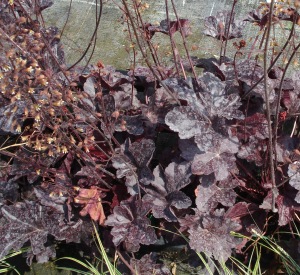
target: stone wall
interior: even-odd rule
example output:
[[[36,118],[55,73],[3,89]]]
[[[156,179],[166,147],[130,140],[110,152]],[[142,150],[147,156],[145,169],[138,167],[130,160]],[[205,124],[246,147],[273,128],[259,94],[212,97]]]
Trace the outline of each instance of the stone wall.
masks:
[[[95,25],[95,14],[96,6],[94,0],[73,0],[71,6],[69,18],[68,13],[70,6],[70,0],[54,0],[54,5],[43,13],[48,26],[54,25],[62,29],[67,20],[62,39],[65,45],[65,50],[68,62],[70,64],[76,61],[88,44]],[[122,13],[111,0],[104,0],[103,9],[103,13],[98,34],[96,47],[92,62],[97,62],[100,58],[104,63],[114,65],[119,68],[126,68],[130,66],[130,56],[125,49],[129,47],[130,42],[124,31],[125,26],[121,24],[122,20]],[[193,35],[188,38],[188,44],[193,50],[192,55],[205,56],[218,55],[219,51],[220,42],[214,39],[207,37],[202,34],[203,26],[203,19],[210,15],[215,15],[218,10],[230,9],[232,4],[233,0],[215,0],[211,1],[203,0],[174,0],[180,17],[190,19],[192,24]],[[148,0],[150,7],[144,14],[144,18],[150,22],[158,22],[165,18],[165,5],[163,0]],[[245,15],[260,1],[254,0],[240,0],[237,5],[236,10],[238,16]],[[167,56],[170,49],[168,38],[162,34],[158,34],[154,39],[155,43],[165,50],[161,52],[162,56]],[[175,19],[174,14],[171,10],[171,4],[169,0],[170,18]],[[120,3],[120,0],[116,1]]]

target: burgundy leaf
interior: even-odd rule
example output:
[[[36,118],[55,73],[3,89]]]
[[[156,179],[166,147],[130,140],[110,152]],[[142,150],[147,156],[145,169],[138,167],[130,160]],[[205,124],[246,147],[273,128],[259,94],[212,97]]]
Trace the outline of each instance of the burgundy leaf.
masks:
[[[232,127],[232,131],[233,135],[238,137],[239,140],[243,140],[246,141],[251,137],[262,140],[268,137],[268,127],[267,120],[264,114],[258,113],[254,114],[254,115],[247,117],[243,120],[239,121]]]

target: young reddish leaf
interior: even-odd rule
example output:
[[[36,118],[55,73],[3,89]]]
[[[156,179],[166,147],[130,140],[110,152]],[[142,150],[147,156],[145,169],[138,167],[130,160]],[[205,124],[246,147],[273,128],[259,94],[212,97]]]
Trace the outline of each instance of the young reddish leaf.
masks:
[[[248,117],[247,117],[243,120],[239,121],[233,126],[232,127],[232,133],[233,135],[238,137],[239,140],[248,141],[250,137],[254,137],[253,138],[262,140],[268,137],[268,127],[267,120],[265,115],[260,113],[257,113],[253,115]]]
[[[80,215],[85,216],[89,214],[91,218],[95,221],[98,221],[100,225],[103,225],[106,217],[105,216],[104,211],[102,205],[101,196],[101,192],[96,186],[92,186],[90,189],[86,189],[82,188],[79,189],[79,195],[74,198],[74,202],[76,203],[85,205],[83,209],[80,211]]]

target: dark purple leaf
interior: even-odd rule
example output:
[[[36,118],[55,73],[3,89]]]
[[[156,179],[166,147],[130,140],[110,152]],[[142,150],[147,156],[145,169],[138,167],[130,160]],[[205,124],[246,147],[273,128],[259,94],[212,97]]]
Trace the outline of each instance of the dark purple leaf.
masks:
[[[228,119],[232,119],[234,118],[239,119],[243,119],[244,117],[243,113],[237,109],[241,106],[240,98],[239,95],[235,93],[229,95],[225,88],[226,86],[225,82],[223,82],[217,77],[211,73],[204,73],[202,77],[199,78],[206,102],[206,108],[205,113],[208,117],[212,118],[216,116],[219,117],[224,117]]]
[[[134,70],[129,71],[128,74],[130,77],[137,76],[145,78],[146,82],[152,82],[156,81],[156,79],[152,72],[148,67],[136,66],[134,69]]]
[[[124,115],[124,116],[119,117],[114,126],[116,131],[126,131],[130,134],[135,135],[139,135],[143,134],[144,130],[143,123],[144,123],[143,118],[141,115],[129,116]]]
[[[168,78],[163,81],[163,83],[167,85],[170,90],[174,92],[176,96],[180,99],[187,101],[189,106],[193,107],[195,110],[196,108],[199,113],[203,112],[204,108],[199,102],[192,85],[192,83],[187,82],[191,79],[186,80],[179,78]]]
[[[20,133],[21,132],[24,119],[24,117],[23,117],[26,104],[24,101],[17,101],[12,103],[11,103],[0,108],[0,133],[4,134],[5,133],[11,134],[15,135]]]
[[[205,215],[200,219],[195,216],[194,223],[188,222],[190,223],[188,231],[190,235],[190,243],[191,248],[199,252],[205,252],[208,257],[214,256],[217,261],[225,262],[231,255],[232,249],[236,248],[240,241],[230,235],[230,232],[239,229],[239,225],[224,217],[224,210],[218,210],[213,214],[209,215]],[[179,221],[182,225],[183,220]]]
[[[201,115],[194,111],[194,109],[188,106],[179,106],[181,107],[176,107],[167,114],[165,118],[166,123],[170,128],[172,130],[179,133],[179,137],[182,139],[187,139],[192,137],[196,135],[197,134],[201,135],[202,131],[206,128],[206,124],[207,124],[203,117]]]
[[[94,102],[96,93],[95,88],[96,82],[94,78],[92,77],[88,77],[90,78],[87,78],[83,86],[84,92],[84,96],[82,100],[83,103],[84,101],[84,104],[87,104],[91,110],[95,110],[95,104]]]
[[[0,206],[7,203],[7,202],[12,203],[16,202],[20,195],[19,190],[19,185],[15,182],[11,180],[6,181],[2,181],[0,178]]]
[[[109,90],[115,90],[121,85],[125,83],[130,83],[131,81],[131,79],[127,76],[117,71],[116,70],[114,67],[110,66],[105,66],[101,71],[100,78],[102,87]]]
[[[17,179],[21,177],[26,176],[29,183],[35,182],[40,176],[40,174],[43,174],[44,170],[48,168],[55,163],[55,158],[47,155],[42,152],[36,153],[35,151],[34,153],[29,150],[25,148],[20,148],[17,153],[18,158],[14,158],[13,164],[11,168],[10,175]]]
[[[279,217],[278,224],[279,226],[283,226],[286,225],[295,219],[295,214],[296,210],[298,213],[300,210],[300,204],[294,202],[297,201],[297,197],[298,195],[298,201],[300,200],[299,195],[299,191],[295,199],[293,200],[286,196],[279,195],[276,199],[276,205],[277,203]]]
[[[257,166],[262,166],[264,163],[265,157],[265,153],[267,148],[266,146],[266,142],[262,142],[254,137],[255,136],[250,136],[249,141],[245,144],[241,145],[237,155],[240,158],[245,159],[250,162],[254,161]]]
[[[141,105],[140,101],[136,98],[137,93],[136,89],[129,83],[125,83],[127,84],[123,84],[116,90],[111,91],[110,93],[114,98],[115,102],[115,106],[117,110],[125,110],[136,109],[140,107]]]
[[[197,195],[196,201],[197,209],[202,213],[207,213],[212,211],[216,208],[219,203],[223,205],[224,206],[233,206],[237,195],[236,194],[232,188],[224,188],[220,187],[215,184],[205,187],[201,185],[198,186],[196,191]]]
[[[227,218],[234,219],[241,218],[245,216],[253,214],[254,212],[259,210],[259,208],[256,204],[243,202],[238,202],[230,208],[229,209],[226,213],[225,215]]]
[[[191,34],[191,30],[190,21],[187,19],[180,19],[177,21],[169,21],[169,23],[167,19],[161,21],[159,26],[151,25],[147,26],[147,30],[149,33],[151,38],[154,34],[154,33],[159,32],[169,35],[169,31],[171,35],[172,36],[175,32],[180,31],[180,25],[183,33],[183,36],[186,37],[190,35]]]
[[[151,208],[151,204],[143,202],[138,200],[136,196],[132,196],[130,199],[121,202],[120,205],[115,207],[112,215],[108,216],[105,225],[113,227],[111,231],[113,238],[113,242],[116,247],[122,242],[124,242],[124,245],[128,248],[130,252],[135,252],[139,250],[140,244],[149,245],[155,243],[157,239],[154,228],[150,227],[150,222],[146,215],[148,214]]]
[[[117,169],[117,178],[121,178],[126,177],[126,184],[129,193],[133,195],[137,193],[138,189],[137,186],[138,182],[145,184],[149,184],[152,179],[153,181],[153,175],[151,171],[148,166],[149,162],[151,161],[152,157],[155,147],[153,140],[149,139],[143,139],[140,141],[133,142],[132,144],[129,144],[129,138],[122,147],[121,151],[122,153],[114,156],[112,159],[112,163],[113,167]]]
[[[130,144],[128,150],[132,155],[134,159],[134,160],[138,166],[139,167],[143,167],[148,165],[152,157],[153,153],[155,149],[155,145],[153,140],[149,139],[142,139],[141,141],[137,141]]]
[[[117,155],[112,158],[112,166],[116,169],[117,169],[116,173],[116,177],[120,179],[124,177],[125,177],[125,183],[127,187],[128,191],[131,195],[134,195],[138,193],[138,185],[137,187],[138,182],[137,169],[132,163],[130,159],[127,156],[123,155]]]
[[[64,240],[67,242],[80,242],[80,234],[82,221],[81,220],[75,223],[65,223],[63,214],[56,212],[51,208],[28,202],[29,203],[18,203],[14,205],[4,206],[1,209],[1,214],[2,216],[1,221],[2,227],[0,227],[1,234],[0,235],[0,256],[1,258],[7,254],[12,249],[17,250],[21,248],[25,242],[30,241],[32,251],[35,256],[42,261],[46,261],[47,249],[44,244],[46,243],[48,235],[52,235],[58,240]]]
[[[268,21],[268,19],[269,13],[262,13],[262,9],[257,9],[255,10],[251,10],[253,11],[249,12],[248,17],[243,21],[249,21],[251,23],[260,27],[260,29],[263,29],[267,23]]]
[[[288,176],[290,177],[289,184],[295,188],[298,192],[295,198],[295,201],[298,203],[300,203],[300,162],[298,161],[292,162],[294,163],[289,164],[288,171]]]
[[[147,194],[143,198],[142,200],[154,205],[152,207],[152,212],[155,218],[164,218],[168,221],[177,221],[176,215],[173,208],[180,209],[184,209],[189,207],[192,203],[189,197],[179,190],[189,184],[191,172],[190,171],[190,163],[179,163],[171,162],[163,173],[158,165],[154,170],[154,179],[146,189]]]
[[[181,152],[180,156],[186,160],[188,161],[192,161],[194,158],[196,154],[198,154],[203,153],[196,144],[193,139],[180,139],[178,145]]]
[[[235,38],[238,38],[242,36],[242,31],[245,26],[245,22],[244,22],[240,20],[235,20],[235,14],[234,12],[232,13],[231,22],[228,34],[227,32],[228,26],[230,22],[230,19],[231,11],[220,11],[222,12],[217,12],[217,16],[212,16],[206,17],[204,21],[205,27],[204,34],[214,37],[221,40],[227,40]]]
[[[230,219],[238,223],[242,227],[235,231],[238,232],[245,236],[249,236],[249,237],[253,235],[252,228],[259,232],[262,232],[265,226],[267,217],[267,212],[264,210],[259,208],[257,204],[253,203],[239,202],[234,205],[234,206],[230,207],[226,213],[225,212],[225,217]],[[238,249],[241,249],[246,243],[248,239],[244,239],[244,241],[239,245]]]
[[[236,168],[235,161],[236,160],[234,154],[238,152],[238,144],[237,140],[233,139],[229,139],[215,134],[214,139],[210,142],[210,146],[206,146],[203,142],[207,142],[205,138],[197,137],[198,147],[206,149],[205,153],[195,155],[194,159],[192,162],[192,173],[198,175],[208,175],[214,172],[216,180],[221,180],[225,179],[230,175],[230,171],[232,171]]]
[[[168,268],[167,268],[161,264],[156,264],[156,260],[157,260],[154,254],[150,253],[143,256],[140,260],[135,259],[131,258],[130,263],[133,268],[137,274],[150,275],[154,275],[152,274],[159,275],[171,275],[171,273]]]
[[[277,161],[285,163],[288,162],[290,162],[290,158],[294,151],[299,148],[300,139],[297,137],[293,137],[293,138],[288,135],[286,136],[283,135],[277,139],[276,149],[277,157]]]

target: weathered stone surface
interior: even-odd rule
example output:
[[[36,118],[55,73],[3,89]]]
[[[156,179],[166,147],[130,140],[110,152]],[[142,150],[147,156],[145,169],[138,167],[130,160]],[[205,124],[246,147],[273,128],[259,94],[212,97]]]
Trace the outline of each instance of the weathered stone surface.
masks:
[[[65,45],[65,50],[68,62],[71,64],[77,60],[88,45],[95,26],[96,7],[99,11],[100,7],[95,4],[96,0],[73,0],[70,6],[70,0],[54,0],[54,5],[50,8],[44,11],[44,16],[47,25],[55,25],[61,29],[65,26],[62,38]],[[110,0],[103,0],[103,12],[100,23],[95,51],[91,62],[95,63],[100,59],[106,64],[111,64],[119,68],[127,69],[130,66],[131,56],[126,50],[128,48],[131,53],[130,46],[130,42],[126,30],[126,25],[122,23],[122,13],[118,7]],[[214,0],[210,1],[202,0],[174,0],[179,17],[191,20],[193,34],[187,40],[192,55],[199,56],[210,56],[219,54],[220,46],[220,42],[212,38],[204,36],[202,32],[204,24],[203,19],[210,15],[214,15],[219,11],[225,9],[230,10],[233,0]],[[165,1],[159,0],[148,1],[150,8],[144,12],[143,17],[145,21],[154,23],[166,18],[165,5]],[[159,45],[161,54],[167,60],[171,60],[169,41],[168,37],[162,34],[159,34],[154,37],[153,41]],[[236,18],[246,15],[255,5],[259,3],[259,0],[239,0],[236,6]],[[173,12],[171,1],[169,1],[169,12],[171,21],[175,19],[174,10]],[[231,40],[228,44],[229,49],[233,47]],[[174,36],[178,39],[178,44],[181,44],[179,37]],[[258,28],[252,28],[253,31],[257,32]],[[116,1],[121,5],[121,0]],[[247,33],[251,32],[248,27]],[[89,53],[85,60],[89,57]]]

